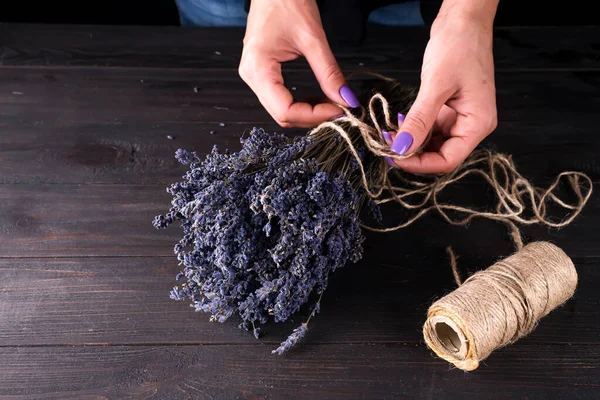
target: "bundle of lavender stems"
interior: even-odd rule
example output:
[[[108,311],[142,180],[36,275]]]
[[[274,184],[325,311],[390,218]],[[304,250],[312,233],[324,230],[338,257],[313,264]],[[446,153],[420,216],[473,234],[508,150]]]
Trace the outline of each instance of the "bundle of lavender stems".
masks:
[[[371,218],[381,220],[380,208],[367,193],[374,188],[364,186],[365,181],[379,182],[389,167],[383,158],[370,152],[359,129],[342,118],[336,124],[348,134],[343,136],[332,128],[316,129],[302,136],[289,136],[256,128],[240,139],[241,148],[238,152],[221,151],[215,146],[210,154],[201,159],[196,152],[180,149],[176,153],[177,160],[188,168],[182,180],[166,188],[172,199],[169,211],[153,220],[155,228],[165,228],[177,222],[183,235],[173,248],[182,269],[175,279],[183,282],[171,290],[170,297],[178,301],[189,299],[194,310],[210,313],[210,320],[223,323],[234,316],[242,320],[238,327],[252,332],[257,339],[261,336],[261,326],[271,321],[285,322],[311,300],[308,319],[297,327],[273,353],[283,354],[306,334],[309,320],[320,310],[321,297],[327,287],[330,274],[349,263],[355,263],[362,258],[364,237],[360,225],[362,209],[366,207]],[[414,98],[414,89],[386,82],[388,94],[396,97],[395,112],[406,112]]]

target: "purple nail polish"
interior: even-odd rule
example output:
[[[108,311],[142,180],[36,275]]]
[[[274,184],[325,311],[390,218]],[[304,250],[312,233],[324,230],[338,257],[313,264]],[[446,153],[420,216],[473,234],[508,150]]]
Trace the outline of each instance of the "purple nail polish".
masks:
[[[389,132],[385,130],[382,130],[382,134],[386,142],[389,144],[392,140],[391,136]]]
[[[398,113],[398,122],[399,124],[403,122],[404,122],[405,118],[405,115],[401,113]]]
[[[343,99],[344,99],[351,108],[356,108],[360,106],[360,104],[356,96],[352,91],[347,85],[344,85],[340,90],[340,94]]]
[[[404,155],[408,149],[409,149],[413,142],[413,137],[407,132],[402,132],[397,135],[394,141],[391,146],[391,150],[396,153],[400,155]]]
[[[385,157],[385,159],[388,163],[390,166],[395,167],[396,167],[396,165],[392,159],[388,157]]]

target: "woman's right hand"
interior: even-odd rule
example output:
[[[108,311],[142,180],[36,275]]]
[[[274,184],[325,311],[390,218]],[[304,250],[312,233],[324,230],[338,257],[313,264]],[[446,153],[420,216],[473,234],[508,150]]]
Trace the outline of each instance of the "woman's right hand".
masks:
[[[318,7],[315,0],[252,0],[243,45],[243,50],[239,67],[239,75],[254,92],[265,109],[281,127],[313,127],[340,114],[342,110],[334,103],[354,108],[359,106],[357,98],[347,85],[344,77],[331,51],[322,25]],[[293,96],[284,85],[281,69],[281,63],[293,60],[303,55],[307,60],[317,79],[323,92],[330,101],[314,105],[304,102],[294,102]]]

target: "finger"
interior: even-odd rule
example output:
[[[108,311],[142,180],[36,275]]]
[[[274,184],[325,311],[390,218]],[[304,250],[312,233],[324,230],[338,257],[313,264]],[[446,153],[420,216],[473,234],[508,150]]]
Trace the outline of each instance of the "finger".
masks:
[[[453,109],[447,105],[443,105],[434,124],[433,131],[441,134],[442,135],[449,136],[453,126],[456,122],[457,118],[457,112]]]
[[[238,73],[256,95],[262,105],[277,123],[283,127],[301,127],[305,128],[312,127],[340,113],[340,108],[333,104],[323,103],[314,105],[304,102],[295,102],[291,93],[284,85],[280,63],[273,59],[265,56],[257,57],[252,53],[245,53],[242,57]]]
[[[397,132],[393,131],[382,130],[382,135],[386,143],[391,146],[396,136]],[[397,118],[398,116],[398,129],[401,129],[403,121],[405,120],[405,115],[401,113],[398,113]],[[385,159],[388,164],[396,169],[397,165],[393,162],[395,161],[389,157],[386,156]]]
[[[384,139],[387,144],[391,146],[397,134],[397,131],[391,131],[383,130],[382,128],[382,134]],[[401,130],[402,125],[405,119],[405,115],[401,113],[397,113],[398,123],[398,129]]]
[[[393,131],[382,130],[382,135],[385,141],[388,145],[391,145],[393,143],[393,139],[392,138],[395,134],[395,132]]]
[[[446,99],[435,92],[429,91],[423,86],[417,95],[417,97],[407,114],[405,119],[402,123],[402,128],[396,136],[391,146],[391,150],[400,155],[410,153],[417,149],[421,146],[428,136]]]
[[[433,126],[433,132],[442,135],[448,135],[452,127],[456,121],[457,115],[456,111],[447,105],[443,105],[439,112],[436,120]],[[382,130],[382,131],[387,142],[390,146],[397,133],[396,131],[386,131]],[[406,116],[402,113],[398,113],[398,128],[401,132],[402,126],[405,120]]]
[[[324,39],[311,44],[311,48],[307,49],[302,49],[305,56],[324,94],[333,101],[351,108],[356,108],[360,106],[358,99],[354,93],[347,84],[344,76],[325,38]]]
[[[410,173],[425,174],[439,174],[450,173],[455,169],[468,157],[481,141],[484,136],[470,126],[469,116],[458,115],[450,130],[451,137],[441,143],[437,151],[425,152],[403,160],[395,160],[396,165],[402,169]]]
[[[427,144],[423,147],[423,151],[428,152],[437,152],[450,135],[451,130],[456,121],[457,115],[456,111],[448,106],[444,105],[440,111],[434,125],[432,135]]]
[[[396,161],[396,165],[407,172],[417,174],[441,174],[450,173],[460,165],[474,149],[478,142],[466,137],[453,137],[443,142],[438,152],[424,152],[404,160]]]
[[[340,108],[333,104],[327,103],[322,103],[314,105],[307,102],[294,102],[292,96],[285,86],[281,83],[272,83],[265,82],[257,90],[265,93],[261,102],[270,113],[279,125],[283,127],[297,127],[308,128],[313,127],[340,114]]]

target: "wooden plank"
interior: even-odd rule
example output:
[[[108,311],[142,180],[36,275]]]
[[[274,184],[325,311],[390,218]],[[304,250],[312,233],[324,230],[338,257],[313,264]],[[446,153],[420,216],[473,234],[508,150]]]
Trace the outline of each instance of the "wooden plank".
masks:
[[[145,27],[125,26],[121,27],[65,25],[3,24],[0,27],[0,65],[47,66],[112,66],[125,67],[222,68],[237,69],[241,53],[244,28],[216,28]],[[495,61],[497,70],[548,69],[598,69],[600,65],[600,50],[597,39],[600,28],[596,26],[563,27],[497,27],[495,34]],[[427,27],[371,28],[362,46],[334,48],[334,52],[341,67],[347,72],[367,69],[419,71],[429,32]],[[307,63],[303,60],[288,64],[290,68],[307,68]],[[390,45],[390,37],[403,38],[397,46]]]
[[[176,230],[166,232],[156,230],[152,225],[152,220],[157,213],[164,212],[164,208],[169,206],[169,199],[164,187],[159,186],[89,185],[1,185],[0,190],[0,198],[3,203],[0,242],[0,253],[3,257],[20,256],[66,256],[137,255],[141,256],[154,255],[170,255],[176,239]]]
[[[160,184],[167,185],[179,179],[186,169],[175,158],[176,149],[182,148],[193,150],[204,157],[217,144],[222,151],[227,148],[240,150],[240,136],[251,130],[255,124],[233,122],[221,127],[214,123],[191,122],[150,124],[142,119],[139,123],[112,124],[76,122],[63,122],[49,123],[33,121],[21,122],[0,122],[1,129],[11,133],[0,138],[0,183],[89,183]],[[274,123],[256,124],[269,132],[279,132],[280,128]],[[291,134],[305,133],[305,130],[285,130]]]
[[[221,127],[211,123],[168,123],[152,125],[145,122],[121,124],[112,126],[100,123],[71,122],[50,124],[29,121],[24,123],[16,122],[0,123],[0,129],[11,133],[0,137],[0,183],[66,183],[70,184],[87,183],[112,184],[161,184],[166,186],[180,179],[186,169],[174,157],[176,150],[182,148],[196,151],[203,158],[216,144],[220,150],[229,149],[235,152],[241,148],[240,139],[254,127],[260,127],[269,132],[287,132],[290,136],[307,133],[300,129],[282,129],[274,123],[253,124],[234,122]],[[589,121],[594,114],[586,114],[583,119],[562,119],[551,124],[547,121],[501,122],[496,131],[482,142],[480,147],[512,155],[520,171],[531,180],[544,182],[564,170],[577,170],[588,174],[594,179],[600,178],[600,143],[596,138]]]
[[[209,322],[209,314],[194,312],[187,301],[177,302],[169,298],[169,291],[176,283],[174,277],[180,270],[174,257],[104,257],[100,258],[24,259],[0,259],[0,342],[2,346],[186,344],[262,344],[274,348],[309,315],[306,307],[287,323],[270,323],[263,328],[265,335],[258,341],[249,333],[238,329],[239,318],[235,317],[225,323]],[[429,303],[456,287],[442,248],[422,246],[419,251],[406,252],[407,247],[399,251],[384,253],[392,246],[380,246],[373,239],[364,260],[360,264],[346,266],[330,277],[330,284],[323,298],[321,314],[311,320],[308,344],[355,343],[395,343],[418,344],[423,342],[421,330]],[[581,282],[573,299],[547,316],[527,339],[528,344],[571,344],[600,346],[597,332],[600,326],[595,282],[600,278],[600,258],[574,258]],[[487,267],[494,257],[476,257],[467,253],[461,260],[461,270],[465,275]]]
[[[227,72],[180,72],[170,71],[78,69],[72,70],[51,68],[45,69],[0,68],[0,86],[5,89],[0,95],[0,129],[7,134],[0,135],[0,183],[154,183],[169,184],[180,176],[182,169],[173,156],[176,149],[181,147],[207,154],[215,143],[224,148],[238,149],[240,135],[256,126],[272,131],[285,131],[291,134],[303,133],[307,130],[279,128],[236,74]],[[574,169],[600,176],[600,144],[596,137],[596,110],[600,108],[600,72],[521,73],[507,72],[497,74],[499,126],[482,144],[513,155],[525,174],[532,178],[554,175],[565,169]],[[296,84],[300,95],[319,92],[318,87],[305,72],[289,73],[290,85]],[[414,75],[395,72],[394,77],[410,82]],[[550,115],[548,110],[560,110],[560,116]],[[194,86],[199,87],[199,93],[194,93]],[[175,140],[166,139],[171,134]]]
[[[154,255],[169,256],[181,233],[175,225],[167,230],[156,230],[151,223],[155,216],[167,212],[171,199],[162,185],[90,185],[16,184],[12,185],[0,185],[0,202],[4,205],[0,210],[0,253],[2,257],[111,256],[147,256]],[[495,255],[498,251],[498,244],[507,241],[505,228],[488,220],[475,220],[467,229],[448,225],[435,214],[431,214],[407,229],[385,236],[390,244],[402,237],[406,247],[420,249],[424,246],[446,246],[448,238],[453,238],[462,253],[470,253],[476,247],[484,256]],[[600,226],[600,197],[593,196],[580,216],[569,227],[556,231],[537,226],[527,227],[524,232],[534,238],[543,238],[555,240],[574,256],[600,256],[593,226]],[[480,205],[490,207],[486,200],[488,186],[474,183],[466,186],[459,186],[440,200],[471,206]],[[399,208],[393,205],[383,210],[387,227],[405,220]],[[553,214],[554,219],[562,218],[565,214]],[[568,192],[565,198],[571,201]]]
[[[0,69],[0,84],[4,88],[0,95],[1,116],[6,121],[56,123],[92,122],[114,125],[137,123],[142,119],[149,124],[192,122],[220,123],[225,122],[265,123],[273,121],[253,93],[235,72],[219,70],[205,71],[188,71],[127,69],[123,70],[91,69],[62,69],[50,68],[28,69],[12,67]],[[600,71],[576,72],[499,72],[496,81],[497,99],[500,121],[523,122],[529,120],[547,120],[549,107],[560,109],[562,119],[572,118],[573,122],[598,109],[600,98],[597,90],[600,85]],[[292,71],[286,74],[286,85],[297,88],[294,94],[298,99],[322,95],[317,83],[311,73]],[[392,72],[388,76],[410,85],[418,85],[418,73]]]
[[[598,377],[600,357],[597,347],[553,345],[540,346],[514,345],[494,354],[476,371],[466,374],[433,357],[423,345],[368,345],[348,345],[305,346],[300,352],[283,357],[269,354],[270,347],[256,346],[87,347],[13,348],[0,349],[0,393],[22,399],[105,398],[166,398],[170,399],[201,398],[286,399],[290,398],[333,399],[407,397],[418,399],[499,397],[504,398],[551,398],[590,399],[600,396]]]

